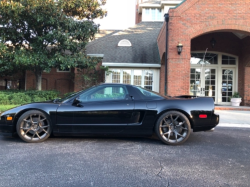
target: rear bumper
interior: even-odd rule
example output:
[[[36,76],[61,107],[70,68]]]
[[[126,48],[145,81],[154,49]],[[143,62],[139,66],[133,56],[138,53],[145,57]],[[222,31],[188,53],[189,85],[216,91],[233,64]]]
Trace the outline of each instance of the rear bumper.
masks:
[[[211,118],[211,123],[214,123],[215,125],[215,126],[219,124],[219,115],[217,114],[213,114]]]
[[[193,131],[193,132],[206,131],[210,130],[215,127],[219,124],[219,115],[215,114],[214,113],[211,117],[211,120],[210,125],[204,126],[199,126],[194,128]]]

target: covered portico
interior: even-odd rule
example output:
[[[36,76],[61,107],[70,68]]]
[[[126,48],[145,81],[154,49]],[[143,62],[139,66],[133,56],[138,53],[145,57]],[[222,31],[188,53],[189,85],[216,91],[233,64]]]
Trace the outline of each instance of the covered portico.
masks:
[[[239,92],[243,100],[242,105],[250,105],[250,17],[248,9],[250,2],[241,0],[233,3],[226,0],[216,1],[202,0],[187,0],[175,8],[169,10],[169,21],[165,23],[158,37],[158,45],[160,53],[162,66],[161,67],[161,79],[160,92],[171,96],[178,95],[187,94],[213,97],[216,104],[228,105],[230,101],[229,98],[235,92]],[[180,43],[183,45],[182,52],[178,55],[176,46]],[[168,32],[166,33],[166,28],[168,28]],[[167,55],[167,60],[164,59]],[[165,64],[167,67],[165,71]],[[168,36],[166,41],[166,35]]]

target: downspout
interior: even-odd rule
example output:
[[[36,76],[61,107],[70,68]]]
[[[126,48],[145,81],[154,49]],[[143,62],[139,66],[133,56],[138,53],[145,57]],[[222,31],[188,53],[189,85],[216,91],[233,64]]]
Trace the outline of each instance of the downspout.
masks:
[[[167,70],[168,54],[168,27],[169,19],[169,15],[168,13],[164,15],[166,23],[166,39],[165,54],[165,97],[167,94]]]

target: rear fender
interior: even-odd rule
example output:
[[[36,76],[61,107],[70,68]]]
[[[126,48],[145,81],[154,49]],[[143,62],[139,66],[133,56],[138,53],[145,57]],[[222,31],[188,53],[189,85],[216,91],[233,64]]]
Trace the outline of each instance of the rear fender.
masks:
[[[213,117],[214,111],[214,102],[212,98],[208,97],[200,97],[196,98],[187,98],[189,99],[183,98],[177,98],[169,99],[164,101],[160,101],[158,106],[160,107],[158,111],[160,111],[160,112],[157,117],[157,119],[158,119],[160,115],[167,111],[174,110],[181,112],[188,118],[191,124],[191,128],[195,129],[193,128],[200,126],[210,126],[212,115]],[[206,115],[206,118],[200,118],[201,113],[202,114]]]

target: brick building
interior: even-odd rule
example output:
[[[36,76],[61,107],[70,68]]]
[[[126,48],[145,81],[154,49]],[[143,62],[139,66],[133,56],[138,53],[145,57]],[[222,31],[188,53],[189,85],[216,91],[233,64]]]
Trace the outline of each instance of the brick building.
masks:
[[[165,82],[165,54],[167,54],[167,79],[166,88],[168,95],[191,94],[208,96],[212,96],[217,104],[229,104],[229,98],[235,91],[239,92],[243,99],[243,105],[250,105],[250,15],[249,11],[250,1],[246,0],[231,1],[227,0],[214,1],[210,0],[186,0],[176,7],[169,10],[168,34],[167,47],[167,53],[166,52],[166,35],[164,34],[166,30],[166,21],[162,28],[162,32],[159,36],[158,43],[161,59],[161,69],[160,92],[164,94]],[[182,53],[178,56],[177,47],[178,43],[183,43],[183,48]],[[207,53],[203,62],[203,60],[206,49]]]

